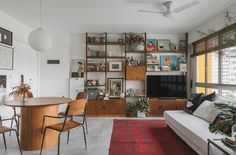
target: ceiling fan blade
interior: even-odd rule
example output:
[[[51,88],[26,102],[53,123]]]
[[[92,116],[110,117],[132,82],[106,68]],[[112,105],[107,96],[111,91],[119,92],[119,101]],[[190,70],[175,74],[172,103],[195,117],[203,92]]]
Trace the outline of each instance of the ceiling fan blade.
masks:
[[[174,9],[173,12],[176,13],[180,12],[191,7],[196,5],[200,3],[198,0],[195,0],[191,2],[183,5],[179,7]]]
[[[164,12],[153,11],[143,10],[137,10],[140,12],[153,13],[165,14],[164,13]]]

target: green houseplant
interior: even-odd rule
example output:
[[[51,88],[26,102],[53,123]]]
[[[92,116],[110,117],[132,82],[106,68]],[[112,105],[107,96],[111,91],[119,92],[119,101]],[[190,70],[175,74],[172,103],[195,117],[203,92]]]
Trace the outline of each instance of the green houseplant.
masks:
[[[136,104],[137,114],[138,117],[147,117],[145,116],[149,113],[150,109],[150,105],[148,103],[146,98],[144,97],[138,97]]]
[[[215,133],[222,132],[228,135],[229,136],[231,136],[231,128],[236,122],[236,106],[227,104],[216,104],[217,108],[221,110],[222,111],[217,117],[214,122],[209,125],[209,128],[210,132]]]

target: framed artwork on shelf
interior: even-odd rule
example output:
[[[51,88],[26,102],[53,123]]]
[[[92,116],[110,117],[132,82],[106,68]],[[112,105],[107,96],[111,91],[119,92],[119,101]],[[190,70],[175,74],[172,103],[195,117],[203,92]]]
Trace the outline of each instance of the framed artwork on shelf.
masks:
[[[109,97],[112,98],[120,98],[121,93],[123,93],[123,78],[108,78],[108,89]]]
[[[109,62],[109,71],[122,71],[122,61],[117,61],[115,62]]]
[[[173,71],[177,70],[177,59],[176,55],[161,55],[160,58],[161,70],[164,71]]]
[[[157,40],[155,39],[147,39],[146,44],[146,48],[147,52],[152,52],[157,51]]]
[[[0,75],[0,93],[5,93],[6,91],[6,86],[7,82],[6,79],[7,81],[7,76],[5,75]]]
[[[179,51],[179,45],[174,43],[171,43],[171,51]]]
[[[74,78],[83,78],[84,76],[84,60],[80,59],[72,59],[71,62],[71,77]]]
[[[186,50],[187,49],[186,40],[180,40],[179,44],[180,48],[180,50]]]
[[[5,29],[1,27],[0,28],[0,43],[6,44],[7,45],[12,46],[12,32]]]
[[[13,64],[14,50],[13,48],[1,45],[0,46],[0,69],[12,70],[13,68]]]
[[[170,40],[166,39],[161,39],[157,41],[158,45],[158,50],[161,51],[170,51]]]

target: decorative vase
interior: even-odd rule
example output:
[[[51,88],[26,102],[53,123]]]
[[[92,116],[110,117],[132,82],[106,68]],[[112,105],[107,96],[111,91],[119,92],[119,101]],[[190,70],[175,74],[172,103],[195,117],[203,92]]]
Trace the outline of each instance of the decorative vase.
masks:
[[[138,109],[137,113],[137,117],[144,118],[146,117],[146,112],[140,111]]]

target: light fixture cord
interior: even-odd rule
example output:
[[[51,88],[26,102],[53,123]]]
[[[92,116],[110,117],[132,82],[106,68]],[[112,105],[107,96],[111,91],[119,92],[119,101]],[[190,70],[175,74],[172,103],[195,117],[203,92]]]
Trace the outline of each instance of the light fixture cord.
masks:
[[[42,0],[40,0],[40,28],[42,28]]]

